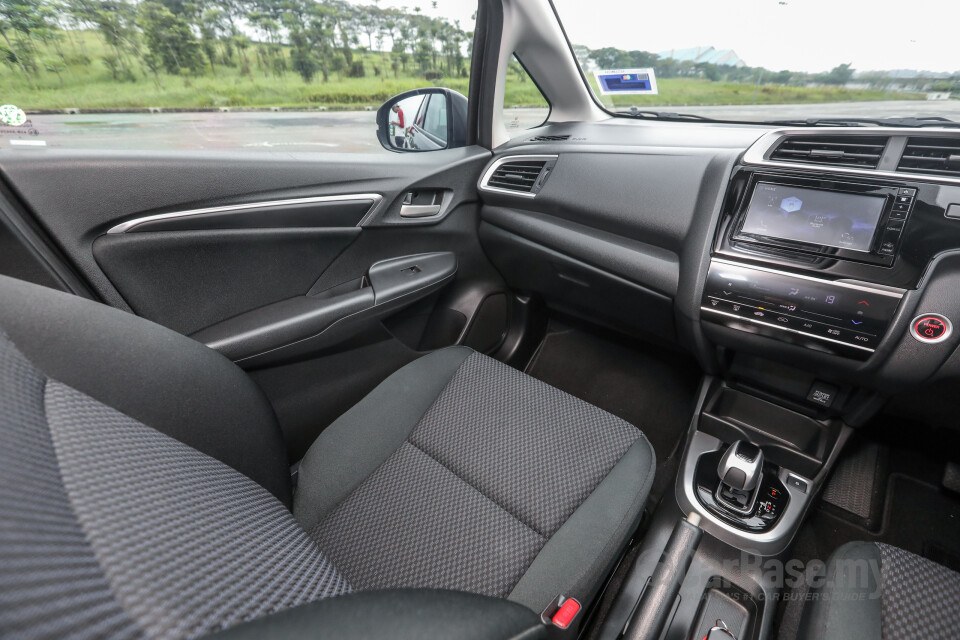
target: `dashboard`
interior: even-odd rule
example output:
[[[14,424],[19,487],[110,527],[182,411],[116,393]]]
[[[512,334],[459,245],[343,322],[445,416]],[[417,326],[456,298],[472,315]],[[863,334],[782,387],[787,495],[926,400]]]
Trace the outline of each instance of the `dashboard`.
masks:
[[[550,170],[533,178],[536,192],[515,197],[502,188],[490,189],[488,171],[478,184],[483,200],[480,235],[488,254],[514,288],[541,292],[553,308],[602,322],[622,332],[671,340],[694,352],[708,373],[729,369],[734,358],[788,365],[851,388],[894,394],[946,377],[960,377],[954,321],[960,321],[960,131],[871,127],[778,129],[753,125],[645,122],[616,119],[598,123],[553,124],[516,138],[499,151],[492,164],[508,170],[513,159],[539,155],[552,157]]]

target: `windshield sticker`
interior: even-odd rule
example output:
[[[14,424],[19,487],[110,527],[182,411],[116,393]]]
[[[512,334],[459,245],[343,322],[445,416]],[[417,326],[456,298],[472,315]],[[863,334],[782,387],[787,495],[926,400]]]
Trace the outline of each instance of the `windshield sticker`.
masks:
[[[23,125],[27,119],[25,112],[14,105],[7,104],[0,106],[0,123],[15,127]]]
[[[9,145],[34,146],[45,146],[47,142],[34,139],[21,139],[20,136],[38,136],[39,132],[23,110],[13,105],[0,105],[0,137],[7,135],[17,136],[9,140]]]
[[[640,94],[649,95],[658,94],[657,84],[653,68],[635,68],[633,69],[611,69],[594,71],[599,90],[602,95],[631,94]]]

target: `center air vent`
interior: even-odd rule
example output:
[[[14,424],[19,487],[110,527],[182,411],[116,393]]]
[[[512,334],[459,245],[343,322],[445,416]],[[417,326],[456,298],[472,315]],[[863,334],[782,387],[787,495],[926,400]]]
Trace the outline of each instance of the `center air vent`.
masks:
[[[496,164],[481,184],[483,188],[501,191],[509,191],[524,195],[533,196],[541,189],[556,161],[556,156],[529,156],[504,159]]]
[[[910,137],[898,165],[898,171],[960,177],[960,138]]]
[[[887,136],[788,136],[780,143],[770,156],[771,160],[792,163],[840,166],[869,169],[876,169],[888,140]]]

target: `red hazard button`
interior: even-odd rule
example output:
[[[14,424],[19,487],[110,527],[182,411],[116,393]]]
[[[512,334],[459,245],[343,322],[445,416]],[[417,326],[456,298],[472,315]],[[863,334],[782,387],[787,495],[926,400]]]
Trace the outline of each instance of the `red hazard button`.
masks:
[[[948,334],[950,330],[949,321],[939,316],[931,315],[923,315],[914,320],[912,326],[912,331],[915,337],[921,341],[928,342],[934,342],[944,339]]]

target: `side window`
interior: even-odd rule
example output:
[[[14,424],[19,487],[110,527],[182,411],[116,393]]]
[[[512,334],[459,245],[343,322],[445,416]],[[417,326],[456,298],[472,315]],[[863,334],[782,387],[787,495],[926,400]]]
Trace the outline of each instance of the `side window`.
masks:
[[[535,83],[520,62],[515,56],[511,56],[506,75],[503,114],[505,126],[509,135],[513,136],[520,135],[526,130],[540,125],[549,117],[550,106]]]
[[[85,149],[372,152],[386,153],[377,140],[376,111],[389,97],[415,89],[442,87],[467,95],[478,0],[435,0],[418,4],[393,0],[297,0],[291,3],[256,0],[29,0],[0,2],[0,149],[50,147]],[[401,140],[421,104],[413,105],[395,117],[391,137]]]
[[[426,132],[445,142],[447,138],[447,101],[440,96],[432,96],[427,110],[423,127]]]

